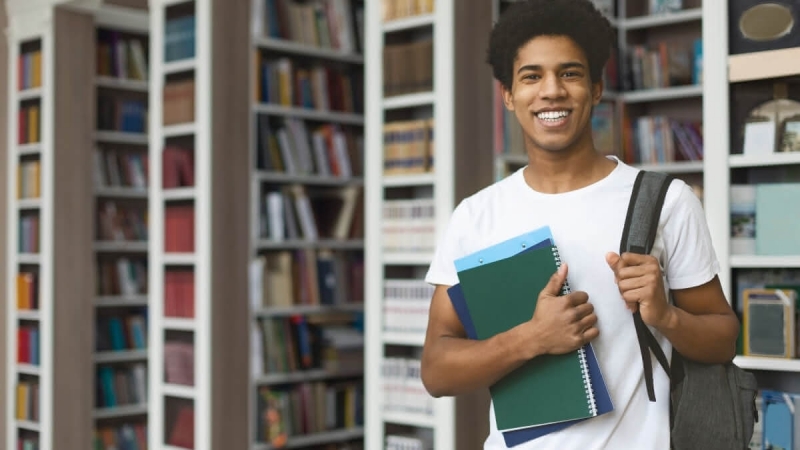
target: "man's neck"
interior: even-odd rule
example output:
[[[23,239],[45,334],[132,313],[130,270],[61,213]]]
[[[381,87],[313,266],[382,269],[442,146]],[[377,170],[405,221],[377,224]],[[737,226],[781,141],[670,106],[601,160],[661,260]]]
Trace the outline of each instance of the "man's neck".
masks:
[[[535,191],[548,194],[556,194],[576,190],[590,185],[608,176],[617,164],[595,151],[591,144],[578,151],[573,152],[567,151],[560,153],[529,149],[528,154],[529,163],[523,173],[526,183]]]

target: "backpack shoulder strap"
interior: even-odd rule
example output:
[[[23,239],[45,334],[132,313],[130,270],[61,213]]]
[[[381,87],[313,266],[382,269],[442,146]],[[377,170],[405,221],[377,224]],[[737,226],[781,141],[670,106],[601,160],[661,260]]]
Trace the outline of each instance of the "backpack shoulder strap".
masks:
[[[667,191],[674,177],[661,173],[641,170],[637,175],[633,188],[628,208],[620,245],[620,254],[627,252],[642,254],[650,254],[657,234],[661,211]],[[652,363],[649,351],[652,350],[663,369],[669,374],[669,364],[663,351],[655,338],[643,321],[638,310],[633,316],[641,353],[647,390],[650,401],[655,401],[655,395],[653,381]]]

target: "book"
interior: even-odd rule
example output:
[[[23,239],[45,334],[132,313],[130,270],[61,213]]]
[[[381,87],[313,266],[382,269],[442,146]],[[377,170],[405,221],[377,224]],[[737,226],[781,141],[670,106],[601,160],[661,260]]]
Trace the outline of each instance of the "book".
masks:
[[[468,310],[470,334],[477,339],[485,339],[516,326],[532,317],[536,304],[536,298],[561,263],[548,226],[500,243],[455,261],[458,272],[460,288]],[[545,355],[530,361],[490,387],[498,429],[504,432],[595,417],[599,414],[585,347],[563,355]],[[567,293],[569,288],[566,283],[561,292]]]

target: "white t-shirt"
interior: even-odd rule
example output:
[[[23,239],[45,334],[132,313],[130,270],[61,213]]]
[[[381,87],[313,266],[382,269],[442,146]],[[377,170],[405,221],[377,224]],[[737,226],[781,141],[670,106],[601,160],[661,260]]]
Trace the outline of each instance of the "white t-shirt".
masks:
[[[669,450],[669,379],[657,361],[653,360],[654,382],[657,402],[650,402],[646,392],[640,351],[630,311],[626,308],[605,258],[607,251],[618,252],[621,235],[633,184],[638,170],[611,157],[618,165],[607,177],[587,187],[560,194],[547,194],[534,191],[524,180],[522,169],[463,200],[454,210],[447,229],[441,238],[425,280],[430,284],[453,285],[459,281],[453,262],[457,258],[548,224],[562,258],[569,266],[568,281],[572,289],[586,291],[598,317],[599,337],[592,343],[614,406],[613,412],[577,424],[513,448],[517,450],[552,449],[628,449]],[[681,180],[674,180],[668,191],[662,211],[659,229],[652,254],[658,258],[665,273],[665,288],[681,289],[705,284],[718,273],[719,267],[710,237],[701,203],[689,186]],[[490,434],[485,442],[484,450],[506,449],[502,435],[497,429],[493,406],[490,411]],[[671,344],[661,334],[652,330],[669,359]]]

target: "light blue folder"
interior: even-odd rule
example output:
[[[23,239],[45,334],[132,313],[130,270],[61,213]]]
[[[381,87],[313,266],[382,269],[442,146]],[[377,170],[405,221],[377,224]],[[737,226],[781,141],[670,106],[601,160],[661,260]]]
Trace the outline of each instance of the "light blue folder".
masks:
[[[546,240],[553,240],[552,234],[548,225],[540,228],[506,240],[483,249],[461,258],[455,260],[456,271],[459,272],[473,268],[483,264],[489,264],[515,255]]]

